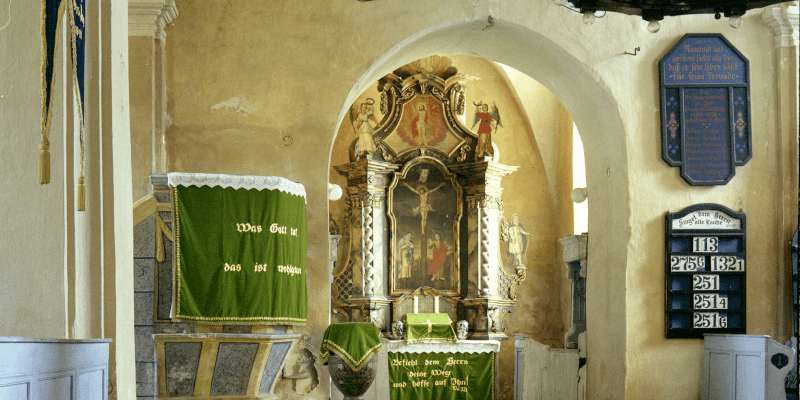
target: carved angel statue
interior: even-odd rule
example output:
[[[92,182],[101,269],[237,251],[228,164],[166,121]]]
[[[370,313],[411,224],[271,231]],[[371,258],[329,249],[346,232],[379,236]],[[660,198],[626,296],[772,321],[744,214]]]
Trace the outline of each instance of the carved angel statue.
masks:
[[[374,114],[373,106],[374,102],[373,98],[368,98],[365,102],[360,104],[358,111],[352,106],[350,112],[351,122],[358,137],[358,146],[356,150],[356,158],[361,153],[371,154],[377,150],[372,135],[378,124],[379,124]],[[370,121],[374,122],[375,126],[372,125]]]
[[[491,137],[493,129],[495,132],[498,127],[502,127],[500,116],[497,107],[493,104],[491,112],[489,112],[489,105],[478,101],[478,103],[473,103],[476,107],[474,121],[472,128],[474,129],[475,125],[479,123],[478,130],[478,141],[475,154],[475,161],[481,161],[486,156],[491,158],[494,156]]]
[[[532,234],[527,232],[521,224],[518,214],[514,213],[511,224],[504,218],[501,218],[501,239],[506,243],[507,249],[507,253],[511,261],[511,265],[516,267],[524,265],[524,258],[528,245],[527,236],[532,236]]]

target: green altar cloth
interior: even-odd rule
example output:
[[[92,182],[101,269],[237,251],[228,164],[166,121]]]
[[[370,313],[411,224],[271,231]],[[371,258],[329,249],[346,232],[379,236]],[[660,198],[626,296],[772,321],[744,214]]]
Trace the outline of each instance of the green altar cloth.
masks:
[[[171,173],[170,184],[173,188],[174,224],[176,241],[175,260],[176,290],[174,316],[176,320],[215,325],[228,324],[247,324],[251,325],[284,324],[305,325],[307,318],[306,267],[307,230],[305,208],[305,194],[302,185],[274,177],[241,177],[224,175],[228,182],[239,184],[238,188],[216,186],[214,179],[218,175],[198,174],[182,174],[190,177],[173,186]],[[279,188],[269,190],[250,183],[266,180]]]
[[[440,313],[425,313],[421,314],[409,313],[405,315],[406,334],[405,337],[405,343],[424,342],[457,342],[456,336],[452,326],[452,322],[448,314]]]
[[[381,333],[377,326],[372,323],[366,322],[358,322],[354,323],[345,323],[331,324],[325,331],[321,348],[321,357],[323,362],[327,362],[331,351],[340,356],[353,370],[358,371],[362,369],[370,359],[373,356],[381,349]]]
[[[391,400],[412,399],[464,400],[494,399],[495,362],[495,354],[491,352],[485,353],[400,353],[388,352],[389,370],[390,394]]]

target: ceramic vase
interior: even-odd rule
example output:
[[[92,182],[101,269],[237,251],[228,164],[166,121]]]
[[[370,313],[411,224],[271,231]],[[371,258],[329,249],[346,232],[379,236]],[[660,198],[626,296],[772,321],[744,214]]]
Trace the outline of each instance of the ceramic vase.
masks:
[[[333,353],[329,355],[328,363],[328,367],[331,378],[337,389],[344,395],[343,399],[363,399],[363,397],[373,382],[376,374],[376,365],[377,355],[373,356],[360,371],[355,371],[340,357]]]

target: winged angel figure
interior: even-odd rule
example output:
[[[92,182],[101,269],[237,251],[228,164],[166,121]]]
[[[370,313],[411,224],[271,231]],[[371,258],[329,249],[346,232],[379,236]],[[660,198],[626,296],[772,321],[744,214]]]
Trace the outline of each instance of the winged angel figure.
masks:
[[[474,130],[475,125],[479,123],[478,130],[478,141],[475,154],[475,161],[481,161],[486,156],[493,158],[494,154],[493,152],[491,135],[492,131],[496,131],[498,127],[502,127],[499,111],[494,103],[491,112],[489,112],[489,105],[482,102],[477,103],[473,103],[476,107],[474,121],[472,127]]]
[[[366,153],[369,155],[377,150],[372,136],[376,126],[379,124],[374,114],[373,105],[375,100],[368,98],[365,102],[360,104],[358,111],[352,105],[350,112],[351,122],[358,137],[358,145],[356,151],[356,158],[361,153]],[[374,122],[375,126],[372,125],[370,121]]]

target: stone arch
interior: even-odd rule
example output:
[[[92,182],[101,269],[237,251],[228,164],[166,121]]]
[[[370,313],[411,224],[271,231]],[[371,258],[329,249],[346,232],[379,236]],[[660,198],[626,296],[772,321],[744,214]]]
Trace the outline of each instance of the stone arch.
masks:
[[[592,200],[589,207],[589,226],[593,233],[589,242],[589,277],[587,284],[587,331],[590,337],[588,345],[588,397],[624,398],[626,359],[625,345],[626,341],[626,270],[630,215],[626,131],[616,98],[595,72],[580,61],[579,55],[570,52],[532,25],[524,26],[511,21],[514,17],[510,15],[509,19],[498,17],[475,17],[445,22],[427,28],[399,42],[375,61],[353,85],[341,108],[337,121],[341,122],[358,95],[384,75],[400,66],[420,58],[436,54],[470,55],[493,60],[510,66],[528,75],[548,88],[564,105],[571,114],[580,133],[585,151],[588,189]],[[334,143],[339,124],[333,128]]]

